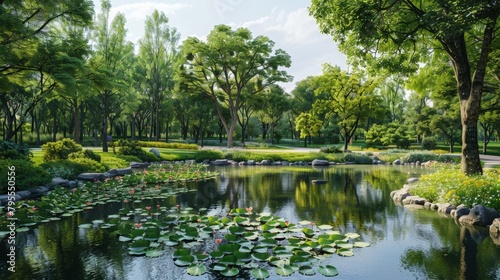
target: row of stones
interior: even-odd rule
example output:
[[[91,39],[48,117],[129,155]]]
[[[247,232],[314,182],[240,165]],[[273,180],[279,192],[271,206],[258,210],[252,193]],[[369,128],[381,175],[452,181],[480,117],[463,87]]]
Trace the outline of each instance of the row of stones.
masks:
[[[419,178],[410,178],[404,186],[399,190],[392,191],[390,195],[396,204],[407,205],[420,206],[421,208],[434,210],[452,217],[459,223],[463,225],[468,225],[489,227],[490,237],[500,246],[500,213],[495,209],[486,207],[482,205],[476,205],[471,208],[469,208],[464,205],[455,206],[449,203],[432,203],[421,197],[413,195],[410,192],[415,182],[417,182]]]

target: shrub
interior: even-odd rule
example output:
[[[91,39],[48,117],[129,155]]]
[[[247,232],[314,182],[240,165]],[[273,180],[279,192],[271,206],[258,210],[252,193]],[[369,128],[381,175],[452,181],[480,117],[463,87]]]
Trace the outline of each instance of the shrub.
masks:
[[[34,166],[30,161],[22,160],[16,160],[9,159],[5,160],[0,160],[0,170],[3,170],[0,173],[0,193],[7,193],[8,189],[8,182],[13,180],[8,180],[9,175],[7,171],[11,166],[15,166],[15,185],[16,191],[23,190],[43,185],[50,183],[52,178],[50,174],[43,169],[44,168]]]
[[[327,147],[322,147],[320,148],[320,152],[327,153],[342,153],[343,151],[339,148],[336,146],[325,146]]]
[[[32,156],[32,154],[29,149],[26,145],[21,145],[8,141],[0,141],[0,159],[10,159],[29,160]]]
[[[68,138],[66,138],[55,142],[51,142],[47,143],[42,146],[43,156],[44,161],[47,162],[53,160],[68,159],[69,154],[73,153],[77,153],[83,151],[82,146],[78,144],[74,141]]]
[[[139,145],[138,142],[132,142],[125,140],[120,140],[116,142],[115,141],[114,147],[120,147],[118,154],[122,155],[133,156],[137,157],[138,158],[142,161],[150,162],[159,161],[160,159],[153,154],[149,152],[144,151]]]
[[[198,150],[199,148],[197,144],[176,143],[156,142],[138,141],[137,144],[141,147],[154,147],[158,148],[177,149],[181,149]]]
[[[361,154],[353,153],[345,153],[343,158],[344,162],[353,162],[357,164],[372,164],[373,160],[369,157]]]
[[[422,142],[422,148],[426,150],[434,150],[436,147],[436,141],[432,138],[424,138]]]
[[[100,173],[106,171],[106,167],[102,164],[93,160],[84,158],[75,158],[77,159],[63,160],[59,160],[42,163],[41,167],[45,169],[48,173],[55,177],[60,177],[66,179],[75,179],[78,174],[89,172],[96,172]]]
[[[223,154],[219,151],[211,150],[204,150],[202,151],[198,151],[196,154],[194,159],[198,162],[201,162],[205,160],[212,160],[221,159],[223,158]]]
[[[68,159],[85,158],[91,159],[100,163],[101,159],[100,155],[97,154],[92,151],[93,150],[86,149],[86,150],[78,152],[75,152],[68,155]]]

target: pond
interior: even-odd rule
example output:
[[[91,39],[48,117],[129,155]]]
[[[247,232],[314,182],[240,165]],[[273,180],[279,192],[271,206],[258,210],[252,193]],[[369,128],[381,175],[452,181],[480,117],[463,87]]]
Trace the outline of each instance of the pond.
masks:
[[[344,233],[353,232],[360,234],[360,240],[372,243],[370,247],[355,249],[353,257],[332,256],[323,262],[335,266],[339,272],[337,279],[500,279],[500,246],[495,245],[485,229],[460,227],[452,219],[427,210],[414,210],[394,204],[389,194],[392,190],[399,189],[407,179],[431,171],[422,167],[392,166],[337,166],[325,168],[299,167],[233,167],[217,167],[219,179],[193,183],[189,187],[194,191],[160,201],[151,202],[171,207],[177,205],[181,207],[208,208],[208,215],[225,215],[232,208],[252,207],[254,212],[270,212],[293,223],[305,220],[332,225],[334,229]],[[77,226],[118,213],[121,203],[99,206],[55,222],[43,224],[29,231],[17,233],[16,273],[7,272],[8,243],[4,240],[0,246],[0,279],[217,279],[209,274],[199,277],[188,276],[184,269],[173,264],[172,253],[174,249],[165,246],[165,254],[157,258],[135,257],[128,254],[126,245],[117,238],[110,229],[84,229]],[[289,279],[327,279],[319,274],[308,277],[295,272]],[[327,180],[327,184],[315,185],[310,182],[316,179]],[[284,279],[272,272],[269,279]],[[250,275],[239,275],[246,279]]]

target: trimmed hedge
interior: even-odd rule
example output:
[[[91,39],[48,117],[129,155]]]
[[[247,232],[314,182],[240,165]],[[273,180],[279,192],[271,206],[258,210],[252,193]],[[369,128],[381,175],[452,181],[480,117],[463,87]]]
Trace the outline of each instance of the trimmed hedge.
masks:
[[[43,145],[42,146],[43,156],[43,160],[46,162],[53,160],[68,159],[69,155],[73,153],[78,153],[84,151],[81,145],[76,143],[73,139],[66,138],[55,142],[49,142]]]
[[[15,182],[15,187],[16,191],[25,190],[31,188],[40,186],[45,185],[51,182],[52,176],[43,168],[34,166],[32,162],[24,160],[16,160],[9,159],[5,160],[0,160],[0,170],[4,171],[0,173],[0,193],[3,194],[7,193],[9,181],[13,181]],[[15,174],[10,174],[14,176],[8,176],[8,170],[12,165],[15,169]]]

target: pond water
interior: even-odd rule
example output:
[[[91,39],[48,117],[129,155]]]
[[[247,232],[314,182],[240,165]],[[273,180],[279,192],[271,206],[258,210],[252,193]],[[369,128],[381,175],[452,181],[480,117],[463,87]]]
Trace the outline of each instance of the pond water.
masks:
[[[217,168],[221,178],[209,181],[194,183],[190,186],[195,191],[152,203],[171,207],[178,204],[182,207],[208,208],[210,215],[226,214],[231,208],[252,207],[255,212],[269,212],[282,217],[293,223],[305,220],[313,221],[317,224],[327,224],[344,233],[355,232],[361,235],[360,240],[372,243],[371,247],[354,250],[354,257],[333,256],[322,262],[336,266],[340,273],[335,279],[500,279],[500,246],[495,245],[485,229],[460,227],[452,219],[427,210],[411,210],[402,206],[395,205],[389,195],[392,190],[399,189],[408,179],[429,171],[419,167],[367,166],[337,166],[326,168],[298,167],[229,167]],[[116,238],[109,229],[82,229],[77,225],[116,214],[122,206],[118,204],[100,206],[56,222],[41,225],[29,231],[17,234],[16,273],[7,272],[7,244],[4,240],[0,246],[0,279],[195,279],[217,279],[212,275],[206,274],[201,277],[191,277],[185,273],[185,269],[174,265],[172,259],[173,248],[166,247],[164,255],[157,258],[135,257],[128,255],[127,246]],[[322,275],[306,276],[295,273],[288,279],[323,279]],[[328,180],[325,185],[315,185],[310,182],[316,179]],[[273,272],[270,279],[284,279]],[[240,275],[243,279],[250,276]]]

